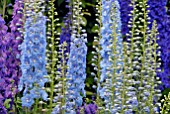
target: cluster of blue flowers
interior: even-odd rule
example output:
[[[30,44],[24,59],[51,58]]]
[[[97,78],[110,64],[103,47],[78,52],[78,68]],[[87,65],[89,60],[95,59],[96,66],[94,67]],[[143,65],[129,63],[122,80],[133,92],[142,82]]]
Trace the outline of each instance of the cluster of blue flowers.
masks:
[[[102,60],[100,64],[101,66],[101,75],[98,91],[100,94],[101,98],[104,98],[104,101],[106,105],[106,110],[110,110],[112,112],[110,113],[115,113],[121,110],[121,96],[120,98],[122,84],[122,80],[123,76],[122,77],[123,61],[122,51],[123,46],[122,43],[121,28],[120,9],[119,2],[116,0],[111,0],[107,1],[103,0],[102,3],[102,19],[103,25],[101,33],[102,35],[102,39],[100,40],[101,48],[102,46],[101,54]],[[100,85],[104,85],[103,87]],[[112,102],[112,103],[110,102],[111,100]]]
[[[45,100],[47,100],[47,94],[44,89],[44,85],[48,80],[48,79],[44,77],[47,75],[46,68],[45,69],[46,62],[45,57],[46,53],[46,25],[45,27],[46,20],[46,16],[45,18],[42,14],[38,14],[34,17],[31,17],[26,20],[25,29],[25,33],[24,40],[21,46],[20,45],[21,53],[21,64],[22,76],[20,79],[19,88],[20,92],[23,88],[24,90],[23,97],[21,98],[22,102],[22,106],[31,107],[31,106],[34,102],[34,98],[38,98],[42,97]]]
[[[68,75],[66,77],[68,81],[66,83],[67,87],[66,104],[66,108],[67,112],[75,111],[74,110],[74,106],[81,106],[83,101],[82,98],[84,95],[85,97],[85,92],[84,88],[85,86],[84,82],[86,78],[86,61],[87,47],[85,43],[86,43],[83,38],[77,38],[74,36],[72,36],[72,40],[70,48],[70,52],[69,59],[67,65],[68,63]],[[83,96],[80,95],[82,94]]]

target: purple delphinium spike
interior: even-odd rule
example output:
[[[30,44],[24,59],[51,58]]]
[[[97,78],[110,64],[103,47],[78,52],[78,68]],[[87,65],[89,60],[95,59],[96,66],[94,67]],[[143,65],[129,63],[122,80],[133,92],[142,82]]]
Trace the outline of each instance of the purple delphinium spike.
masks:
[[[119,0],[120,6],[120,10],[121,14],[120,12],[121,16],[122,28],[121,30],[123,38],[126,34],[127,33],[129,32],[129,27],[127,26],[130,19],[130,16],[127,14],[130,14],[130,12],[132,9],[133,8],[129,6],[131,2],[131,0]],[[127,38],[123,39],[126,40],[126,39]]]
[[[97,112],[97,108],[98,108],[96,104],[93,102],[87,105],[85,102],[84,105],[82,107],[78,107],[77,110],[76,114],[81,114],[81,109],[83,109],[83,112],[86,114],[96,114]]]
[[[65,27],[62,28],[62,31],[60,35],[60,44],[62,44],[65,40],[67,44],[67,46],[66,51],[64,51],[69,53],[70,51],[70,43],[71,39],[70,41],[71,35],[71,14],[72,16],[71,8],[72,10],[71,6],[67,5],[66,6],[67,9],[68,7],[69,11],[65,17],[64,18],[65,20],[64,21]],[[66,1],[69,5],[70,1],[69,0]]]
[[[166,14],[166,6],[167,0],[156,0],[158,1],[152,0],[148,0],[148,5],[150,6],[149,8],[150,12],[149,13],[149,17],[151,18],[151,22],[152,24],[154,20],[156,20],[159,34],[158,33],[158,38],[161,38],[157,41],[160,47],[161,47],[160,52],[161,50],[161,58],[162,62],[161,69],[165,69],[161,72],[158,72],[157,75],[161,78],[162,84],[162,86],[160,86],[161,91],[162,90],[165,88],[170,88],[170,77],[169,79],[170,69],[169,65],[170,63],[170,48],[169,44],[170,42],[169,38],[170,39],[169,35],[170,31],[170,16]],[[151,29],[151,24],[150,27]]]
[[[10,65],[12,65],[7,61],[11,59],[10,55],[11,55],[13,49],[12,49],[10,42],[13,38],[14,37],[9,37],[9,34],[11,33],[7,33],[7,31],[8,27],[5,25],[5,21],[3,20],[1,16],[0,17],[0,42],[1,40],[0,45],[0,107],[4,113],[6,110],[4,106],[4,101],[8,99],[13,100],[13,94],[15,94],[15,87],[13,86],[15,82],[14,81],[15,76],[14,75],[16,74],[12,74],[14,70],[15,69],[11,69],[7,66]],[[11,103],[10,108],[12,108],[12,104]],[[14,89],[14,91],[11,90]]]
[[[93,103],[88,104],[85,108],[84,113],[87,114],[96,114],[97,109],[97,105],[96,104],[92,102]],[[86,112],[91,111],[88,113]]]
[[[47,94],[43,88],[44,88],[44,84],[48,81],[44,76],[48,75],[47,74],[45,67],[46,63],[45,57],[46,53],[45,54],[46,48],[46,25],[45,27],[46,20],[45,16],[44,16],[40,13],[38,13],[35,17],[31,17],[26,20],[25,29],[25,33],[24,40],[21,46],[20,45],[21,53],[21,63],[22,77],[20,78],[19,89],[20,91],[25,87],[23,95],[22,99],[21,97],[22,102],[22,106],[25,106],[30,108],[34,102],[34,99],[37,98],[42,98],[43,100],[47,100]]]

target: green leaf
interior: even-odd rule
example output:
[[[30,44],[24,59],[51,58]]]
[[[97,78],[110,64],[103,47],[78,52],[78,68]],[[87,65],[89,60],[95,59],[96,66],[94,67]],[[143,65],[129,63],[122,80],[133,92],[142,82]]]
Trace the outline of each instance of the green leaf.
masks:
[[[4,103],[4,105],[6,108],[10,108],[10,105],[11,99],[6,99]]]
[[[96,7],[95,6],[95,4],[87,3],[85,4],[88,6]]]
[[[86,91],[86,95],[94,95],[94,93],[89,91]]]
[[[92,26],[94,27],[90,30],[94,33],[98,33],[99,27],[97,26]]]

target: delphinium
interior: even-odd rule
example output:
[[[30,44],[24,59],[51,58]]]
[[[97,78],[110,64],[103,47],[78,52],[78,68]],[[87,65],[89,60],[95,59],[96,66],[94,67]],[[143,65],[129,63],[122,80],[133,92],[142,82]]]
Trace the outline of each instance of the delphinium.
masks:
[[[155,98],[157,103],[157,99],[160,95],[160,90],[157,89],[157,84],[161,84],[156,76],[157,69],[159,68],[160,64],[160,60],[159,58],[160,52],[156,50],[157,48],[156,40],[157,36],[153,36],[157,34],[156,31],[150,32],[148,25],[150,24],[149,21],[148,12],[147,7],[148,9],[147,1],[139,2],[132,1],[133,10],[131,16],[132,14],[132,20],[131,18],[128,25],[130,29],[130,33],[126,35],[130,38],[128,38],[127,50],[129,51],[130,61],[130,75],[134,81],[133,85],[134,89],[136,92],[137,100],[138,100],[136,104],[138,106],[133,110],[137,113],[148,113],[153,112],[154,107],[155,109],[157,108],[152,105],[154,103],[153,99]],[[156,29],[155,25],[153,23],[153,28]],[[157,57],[155,53],[159,55]],[[153,65],[154,63],[154,67],[150,67]],[[155,104],[159,106],[159,103]],[[149,102],[146,101],[148,100]]]
[[[133,97],[133,100],[132,102],[129,98],[130,101],[127,101],[130,103],[130,107],[127,108],[131,108],[131,114],[134,109],[137,112],[135,113],[139,113],[139,109],[140,111],[142,107],[141,104],[142,103],[140,98],[142,97],[140,96],[142,92],[143,88],[141,84],[143,84],[142,79],[143,81],[144,75],[141,71],[140,71],[143,64],[146,64],[145,63],[144,58],[142,55],[142,48],[141,46],[146,44],[142,44],[145,43],[146,38],[145,33],[146,35],[146,27],[143,32],[143,33],[145,38],[141,38],[143,37],[139,36],[140,32],[140,28],[144,27],[138,24],[140,24],[141,23],[139,19],[139,16],[142,16],[140,17],[145,23],[146,21],[143,17],[144,14],[138,10],[138,6],[140,6],[144,9],[141,11],[145,11],[146,10],[143,6],[143,2],[139,5],[139,2],[132,0],[131,4],[130,5],[133,9],[129,15],[130,16],[131,16],[129,23],[128,21],[128,26],[130,31],[125,35],[128,37],[127,42],[128,43],[126,49],[127,49],[127,53],[129,57],[127,60],[128,61],[127,63],[129,66],[127,70],[128,70],[128,76],[131,81],[132,82],[128,81],[130,82],[132,87],[131,90],[132,92],[128,94],[127,95],[132,97],[131,100]],[[145,71],[144,68],[142,72]],[[141,63],[142,61],[143,63],[142,65]],[[144,4],[146,5],[145,2]],[[146,26],[148,25],[143,25]],[[136,96],[134,97],[132,96]],[[143,47],[144,48],[144,46]]]
[[[81,106],[83,101],[82,98],[86,95],[85,92],[84,88],[85,86],[84,82],[86,78],[86,61],[87,47],[85,43],[87,42],[86,40],[87,35],[86,32],[81,26],[84,22],[81,17],[84,15],[81,13],[82,7],[81,8],[82,2],[79,0],[74,0],[72,3],[73,12],[72,13],[72,30],[71,39],[70,52],[68,61],[67,66],[68,64],[68,73],[66,76],[67,81],[66,82],[67,93],[66,96],[66,113],[76,114],[76,108],[80,107]]]
[[[70,45],[71,31],[71,23],[72,9],[71,3],[73,3],[69,0],[66,0],[67,3],[66,8],[68,8],[69,11],[68,12],[64,18],[64,28],[63,26],[62,31],[60,35],[60,42],[61,44],[66,41],[67,43],[67,51],[65,52],[69,52],[70,51],[69,47],[70,49]]]
[[[91,101],[93,102],[89,104],[84,103],[83,106],[84,107],[78,108],[78,109],[76,114],[96,114],[97,112],[97,104],[96,106],[95,102]]]
[[[123,38],[126,37],[126,33],[130,32],[129,31],[129,30],[128,26],[127,26],[130,19],[130,16],[128,15],[132,9],[131,5],[130,7],[131,0],[119,0],[120,6],[121,17],[122,27],[121,31],[122,33]],[[126,39],[127,38],[123,39],[126,40]]]
[[[7,112],[7,110],[4,105],[4,102],[7,97],[8,93],[7,95],[5,94],[9,92],[8,91],[6,88],[8,86],[8,82],[7,84],[6,79],[3,75],[5,72],[5,61],[7,57],[7,55],[5,51],[6,49],[6,45],[7,43],[4,36],[7,34],[7,30],[8,28],[5,24],[5,23],[4,19],[0,16],[0,28],[1,26],[0,35],[1,42],[0,43],[1,43],[0,48],[0,64],[1,62],[0,69],[0,84],[1,82],[0,91],[0,111],[3,112],[4,112],[4,114],[8,113]]]
[[[45,58],[46,42],[46,25],[45,27],[46,21],[46,17],[41,13],[34,14],[37,14],[33,16],[26,19],[25,27],[25,31],[24,40],[20,47],[21,51],[21,65],[20,65],[22,72],[22,77],[20,78],[19,89],[20,91],[24,89],[23,96],[21,99],[23,108],[24,107],[32,108],[30,107],[34,104],[34,99],[36,99],[42,98],[43,100],[47,100],[47,96],[48,96],[44,89],[44,85],[48,80],[48,79],[44,77],[47,75],[47,72],[45,68],[46,62]],[[36,105],[34,111],[36,112],[38,107]],[[36,100],[36,101],[37,102],[39,100]]]
[[[157,72],[160,72],[160,67],[161,63],[160,60],[160,52],[159,50],[160,48],[157,43],[159,40],[157,26],[156,21],[153,21],[152,24],[152,28],[150,34],[148,36],[146,46],[146,54],[147,52],[146,59],[147,63],[146,64],[147,68],[146,71],[147,69],[146,79],[145,77],[146,84],[144,84],[145,89],[143,93],[144,95],[142,96],[146,99],[145,100],[146,103],[144,108],[143,108],[146,112],[151,113],[159,113],[160,103],[157,101],[159,100],[161,95],[161,90],[160,92],[159,86],[161,83],[158,76],[157,77]]]
[[[57,18],[58,14],[56,11],[55,4],[55,0],[52,0],[48,1],[48,2],[48,15],[47,32],[47,51],[46,55],[47,63],[46,68],[48,72],[49,83],[46,88],[47,91],[49,95],[48,99],[49,103],[49,105],[48,106],[46,102],[46,106],[49,107],[44,109],[45,112],[50,112],[54,111],[55,113],[56,108],[53,111],[53,108],[58,106],[61,108],[60,106],[60,102],[58,101],[57,96],[59,96],[61,91],[60,91],[62,87],[61,82],[62,84],[62,79],[65,79],[61,77],[61,71],[60,73],[59,68],[62,66],[59,66],[59,56],[62,56],[59,53],[60,32],[59,32],[57,28],[60,27],[59,19],[58,16]],[[54,103],[55,102],[57,103]],[[57,111],[56,112],[57,114]]]
[[[92,65],[93,66],[95,71],[97,72],[95,73],[96,72],[91,72],[91,74],[94,78],[94,80],[97,84],[97,88],[100,81],[101,69],[100,64],[101,60],[101,56],[100,53],[101,47],[100,42],[99,42],[102,37],[101,33],[102,23],[102,14],[101,9],[102,11],[102,5],[101,0],[98,0],[96,3],[96,15],[95,13],[97,23],[95,25],[96,29],[97,28],[95,32],[97,33],[97,36],[94,37],[93,46],[93,47],[95,50],[96,51],[92,51],[93,56],[92,61],[93,62]],[[102,99],[100,97],[99,92],[97,92],[96,97],[96,102],[95,102],[99,109],[102,110],[100,109],[104,108],[103,106]],[[96,88],[96,85],[94,85],[92,86]],[[98,111],[97,113],[99,113]]]
[[[53,108],[52,114],[65,114],[66,106],[66,93],[67,89],[66,86],[66,82],[67,66],[67,62],[68,56],[67,49],[67,45],[66,41],[64,42],[61,44],[60,43],[59,49],[60,53],[59,51],[59,59],[61,60],[58,65],[59,69],[60,68],[58,72],[57,70],[58,74],[56,78],[58,82],[59,83],[55,84],[55,93],[56,91],[53,101],[55,105],[54,110]]]
[[[9,27],[10,27],[11,33],[13,36],[14,37],[10,44],[11,44],[11,48],[15,50],[11,52],[10,57],[12,59],[8,59],[10,60],[10,63],[12,63],[11,68],[13,68],[15,73],[11,73],[15,75],[15,83],[13,84],[16,84],[16,88],[17,88],[19,81],[20,78],[22,73],[21,72],[20,66],[19,66],[21,63],[19,58],[20,56],[21,51],[18,48],[18,47],[22,42],[24,38],[24,19],[25,15],[24,2],[23,0],[15,0],[14,8],[13,9],[13,14],[12,12],[13,16],[11,17],[13,17]],[[14,112],[17,111],[18,111],[16,107],[17,107],[18,103],[17,99],[19,98],[17,94],[16,93],[14,103],[15,105]],[[16,92],[18,93],[18,89]],[[9,65],[10,67],[10,64]]]
[[[121,109],[121,99],[120,94],[121,94],[120,90],[122,85],[122,72],[123,66],[122,46],[123,48],[122,42],[121,29],[120,12],[120,8],[119,4],[117,0],[112,0],[108,1],[102,1],[102,22],[103,26],[101,31],[102,37],[100,41],[101,48],[102,48],[100,52],[101,54],[102,59],[100,63],[101,67],[101,72],[100,83],[98,88],[98,92],[100,93],[101,98],[104,98],[105,108],[105,113],[118,113]]]
[[[169,32],[170,32],[168,28],[169,28],[169,22],[170,24],[169,18],[170,20],[169,15],[166,14],[166,6],[167,0],[161,1],[163,0],[158,0],[156,1],[152,0],[148,0],[148,4],[150,5],[149,10],[150,10],[149,15],[151,19],[150,21],[156,20],[158,25],[158,29],[159,35],[158,35],[160,39],[158,42],[159,46],[161,47],[160,52],[161,50],[161,57],[162,63],[161,68],[163,69],[162,72],[156,74],[161,78],[162,83],[160,87],[162,91],[164,88],[168,88],[170,87],[169,82],[170,81],[169,76],[169,70],[170,70],[168,66],[170,62],[169,59],[170,56],[169,51],[169,35],[168,37]]]
[[[6,105],[6,108],[7,106],[9,110],[7,111],[12,112],[16,109],[12,110],[14,102],[15,104],[14,98],[17,92],[18,92],[17,87],[19,80],[19,79],[21,75],[20,65],[20,61],[18,57],[18,56],[20,52],[18,49],[18,44],[22,43],[20,42],[22,41],[17,39],[20,37],[21,37],[21,33],[18,32],[19,28],[21,28],[23,27],[23,23],[21,21],[23,14],[21,14],[23,10],[23,9],[22,5],[20,8],[20,4],[22,4],[22,2],[21,0],[19,4],[16,0],[16,2],[14,8],[13,15],[13,19],[10,23],[10,28],[11,32],[6,33],[4,32],[7,32],[7,26],[4,25],[3,31],[1,35],[3,35],[2,39],[1,40],[3,43],[3,45],[0,45],[7,51],[2,55],[6,55],[4,60],[3,69],[4,69],[2,74],[1,74],[3,77],[2,83],[3,85],[4,94],[6,97],[7,98],[3,99],[4,105]],[[20,22],[20,26],[19,27],[14,24],[18,24],[18,22]],[[1,17],[1,24],[5,24],[4,21],[3,22]],[[20,14],[17,13],[19,12]],[[17,6],[18,4],[18,8]],[[21,11],[18,11],[19,10]]]
[[[163,114],[169,114],[170,110],[170,91],[167,97],[165,94],[164,97],[161,101],[163,103],[163,107],[162,105],[161,109],[160,113]]]
[[[55,89],[56,89],[55,95],[53,101],[54,103],[52,104],[56,104],[52,112],[54,114],[55,114],[59,113],[64,114],[66,109],[66,90],[67,92],[66,83],[67,66],[68,55],[70,50],[70,46],[71,30],[71,20],[70,20],[72,15],[71,10],[72,10],[71,5],[72,2],[69,0],[65,1],[67,2],[66,8],[70,9],[69,10],[69,11],[64,18],[64,26],[60,35],[60,39],[59,50],[58,55],[59,61],[57,66],[58,70],[57,72],[58,74],[56,78],[57,82],[55,85]]]
[[[17,40],[15,38],[15,34],[13,33],[7,32],[8,27],[5,25],[5,21],[0,17],[1,28],[1,78],[0,78],[2,82],[1,89],[2,92],[1,93],[2,98],[1,101],[1,106],[6,105],[8,110],[11,111],[12,111],[13,106],[14,102],[14,98],[17,92],[17,87],[19,79],[20,74],[19,67],[19,63],[17,58],[16,57],[17,53],[18,55],[17,44]]]

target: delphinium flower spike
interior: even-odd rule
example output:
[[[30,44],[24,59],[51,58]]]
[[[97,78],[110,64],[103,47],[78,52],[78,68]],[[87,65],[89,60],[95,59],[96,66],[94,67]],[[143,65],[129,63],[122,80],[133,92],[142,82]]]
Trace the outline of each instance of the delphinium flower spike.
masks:
[[[77,108],[82,105],[82,99],[84,95],[85,97],[85,92],[84,88],[85,86],[84,82],[86,78],[86,61],[87,47],[85,43],[87,42],[87,38],[86,40],[87,34],[84,32],[86,32],[81,26],[84,22],[81,17],[84,15],[81,12],[81,4],[82,4],[81,0],[74,0],[72,5],[73,9],[72,16],[73,21],[72,26],[71,44],[70,48],[70,52],[68,61],[67,66],[68,64],[68,73],[66,77],[67,79],[66,86],[67,84],[66,105],[66,113],[72,113],[72,114],[76,113],[76,109],[74,108]]]
[[[47,63],[46,67],[48,72],[49,84],[51,86],[46,87],[46,91],[47,90],[49,94],[48,101],[49,99],[49,104],[48,106],[46,105],[49,109],[46,108],[45,110],[48,112],[52,112],[53,111],[57,109],[56,108],[53,110],[53,109],[56,105],[60,106],[60,103],[59,104],[57,100],[55,100],[55,96],[61,95],[60,94],[61,91],[57,91],[58,88],[60,90],[62,88],[61,85],[61,72],[59,70],[61,66],[61,64],[59,64],[59,56],[61,56],[61,54],[59,54],[59,51],[60,33],[57,28],[60,27],[59,19],[58,17],[58,13],[56,11],[55,4],[55,0],[49,0],[48,3],[48,11],[47,34],[47,53],[46,55]],[[60,108],[62,107],[58,107]],[[54,103],[55,102],[57,103]]]
[[[122,85],[122,81],[123,75],[122,77],[123,63],[122,48],[123,48],[121,32],[121,28],[120,9],[119,2],[116,0],[112,0],[108,1],[102,1],[102,18],[103,26],[101,31],[102,37],[101,41],[100,39],[101,48],[102,46],[101,55],[102,59],[100,63],[101,67],[101,74],[100,83],[98,88],[98,92],[100,93],[101,98],[104,98],[105,108],[106,106],[105,113],[116,113],[120,112],[121,108],[122,108],[121,104],[121,92],[120,90]]]
[[[128,39],[127,40],[127,53],[130,57],[130,68],[128,72],[130,73],[129,75],[134,81],[133,85],[133,89],[134,91],[135,89],[137,98],[136,109],[132,109],[137,113],[150,113],[150,110],[153,114],[154,110],[154,106],[152,105],[151,107],[151,104],[155,104],[153,100],[154,99],[156,99],[156,102],[157,102],[157,99],[160,95],[160,90],[157,89],[157,86],[160,82],[156,76],[155,75],[156,72],[160,65],[159,61],[155,60],[155,56],[157,59],[157,55],[155,55],[155,52],[159,55],[157,52],[157,47],[155,47],[156,43],[156,37],[157,33],[155,32],[153,30],[157,28],[156,27],[154,23],[152,32],[150,32],[148,25],[150,24],[149,19],[148,13],[148,9],[147,0],[146,1],[138,2],[132,1],[133,10],[132,13],[132,22],[129,22],[128,27],[129,25],[130,31],[127,35]],[[158,66],[155,68],[151,67],[153,63],[157,65],[154,66]],[[156,106],[159,103],[156,103]],[[148,99],[149,103],[147,101]]]
[[[71,25],[72,21],[71,23],[72,9],[72,5],[71,7],[72,2],[70,0],[66,0],[67,3],[66,8],[68,8],[69,11],[68,12],[64,18],[64,28],[63,26],[62,31],[60,35],[60,42],[61,44],[66,41],[67,43],[67,51],[65,51],[69,53],[70,49],[69,50],[70,46],[71,31]]]
[[[73,107],[77,107],[82,105],[82,97],[85,96],[85,92],[84,88],[85,86],[84,82],[86,77],[85,67],[86,69],[86,60],[87,48],[85,43],[83,39],[79,38],[74,38],[74,39],[71,43],[69,59],[67,65],[68,63],[68,75],[66,76],[68,81],[67,82],[67,86],[66,103],[66,109],[67,113],[72,113],[72,111],[75,112],[75,108]],[[81,97],[81,92],[84,95],[82,96]],[[78,63],[77,61],[78,59]],[[78,53],[75,53],[76,52]]]
[[[95,31],[97,34],[97,36],[94,36],[93,47],[95,51],[92,51],[93,56],[92,59],[92,63],[93,61],[92,66],[94,67],[94,71],[96,72],[91,72],[91,74],[94,78],[95,83],[96,81],[97,87],[96,89],[96,85],[93,85],[93,86],[96,90],[97,91],[98,85],[100,81],[101,69],[100,63],[101,61],[101,56],[100,51],[101,49],[100,40],[102,37],[101,33],[102,25],[102,11],[101,13],[102,8],[102,4],[101,0],[98,0],[96,3],[96,12],[95,17],[96,15],[96,21],[97,21],[95,25],[96,29],[97,28]],[[99,110],[97,110],[97,113],[103,109],[104,109],[103,104],[103,102],[100,96],[99,92],[97,92],[96,96],[96,103],[98,107]]]
[[[146,75],[144,87],[145,89],[143,93],[143,97],[145,98],[145,102],[146,102],[144,106],[143,105],[143,110],[144,110],[148,113],[159,113],[159,111],[160,103],[158,101],[161,96],[161,92],[159,88],[159,86],[161,83],[161,82],[157,76],[157,72],[159,71],[160,67],[160,52],[158,51],[160,47],[159,47],[157,43],[158,36],[157,25],[155,20],[152,24],[152,28],[150,34],[148,36],[146,46],[146,54],[147,52],[146,58],[146,62],[147,62],[145,67],[147,68],[147,74],[144,75]]]
[[[159,0],[156,1],[152,0],[148,0],[149,7],[150,13],[149,11],[149,16],[151,19],[150,21],[152,24],[153,20],[156,20],[158,26],[158,30],[159,34],[158,35],[160,39],[159,41],[158,39],[158,43],[161,48],[160,50],[161,52],[161,58],[162,62],[161,69],[163,69],[162,72],[157,72],[157,74],[161,79],[162,83],[160,87],[161,91],[162,90],[165,88],[169,88],[170,86],[169,82],[170,82],[169,76],[169,72],[170,70],[168,66],[170,63],[169,59],[170,57],[169,48],[170,50],[169,43],[169,35],[168,35],[170,31],[169,26],[170,22],[169,20],[170,18],[168,14],[167,16],[166,9],[166,5],[168,0],[163,0],[165,1]],[[151,28],[151,24],[149,27]]]
[[[56,106],[54,108],[52,112],[52,114],[60,114],[58,113],[64,114],[66,109],[66,89],[67,91],[66,84],[66,80],[67,68],[67,64],[68,56],[70,49],[71,30],[71,17],[72,15],[71,10],[72,10],[71,6],[72,2],[69,0],[65,1],[67,2],[66,8],[70,9],[69,10],[69,11],[65,17],[64,18],[64,22],[65,26],[62,29],[62,31],[60,35],[60,44],[58,45],[59,49],[58,56],[59,61],[57,66],[58,70],[57,72],[58,74],[56,78],[57,83],[55,85],[55,93],[53,101]]]
[[[130,32],[129,31],[129,30],[128,26],[127,26],[131,16],[128,14],[130,14],[130,10],[131,12],[133,8],[129,5],[131,5],[131,0],[119,0],[120,6],[121,18],[122,26],[122,30],[121,30],[123,38],[126,38],[123,40],[127,40],[126,35],[126,33]]]
[[[0,34],[0,38],[1,40],[0,45],[1,43],[0,48],[0,56],[1,54],[0,59],[0,65],[1,63],[0,67],[1,71],[0,69],[0,85],[1,83],[0,90],[0,111],[5,113],[6,114],[7,112],[6,108],[4,106],[5,95],[6,91],[5,88],[6,84],[6,80],[5,80],[3,75],[5,70],[4,68],[5,64],[5,60],[7,56],[5,52],[5,47],[6,43],[4,39],[4,37],[7,33],[7,29],[8,29],[6,25],[5,26],[5,22],[4,20],[0,15],[0,29],[1,27]]]
[[[7,31],[8,27],[5,25],[5,21],[0,16],[0,28],[1,26],[0,35],[1,44],[0,49],[0,64],[1,62],[0,69],[1,69],[0,76],[0,84],[1,82],[0,91],[1,91],[0,94],[1,98],[0,99],[1,109],[4,109],[5,112],[5,107],[3,106],[9,104],[8,110],[11,111],[14,99],[14,97],[17,92],[18,76],[17,78],[18,73],[18,70],[16,68],[18,64],[18,61],[17,61],[15,56],[17,52],[15,51],[18,51],[14,49],[17,49],[12,47],[15,46],[15,42],[14,35],[11,33],[7,33]]]
[[[136,97],[137,90],[135,87],[135,85],[141,83],[137,80],[134,79],[141,74],[140,73],[138,70],[140,69],[140,48],[139,46],[141,42],[140,41],[141,37],[139,37],[139,32],[137,26],[135,25],[135,21],[136,23],[140,22],[137,20],[139,15],[138,16],[137,9],[137,5],[136,0],[132,0],[130,4],[129,4],[132,9],[132,10],[129,15],[130,17],[128,24],[129,30],[129,32],[125,34],[127,39],[125,43],[124,41],[124,66],[124,74],[125,76],[123,77],[124,87],[123,87],[125,91],[124,100],[123,102],[124,106],[122,110],[123,112],[128,113],[133,113],[133,111],[138,110],[138,104],[137,95]]]
[[[22,106],[28,107],[29,108],[33,105],[34,101],[34,99],[42,98],[43,100],[47,100],[47,96],[48,96],[44,89],[44,85],[48,80],[48,79],[44,77],[47,75],[47,72],[45,68],[46,62],[45,58],[46,42],[46,27],[45,25],[46,21],[46,17],[41,14],[43,13],[39,13],[32,17],[26,19],[25,28],[25,33],[24,40],[21,46],[20,45],[21,53],[21,63],[22,77],[20,78],[19,89],[20,91],[24,89],[23,96],[21,99],[22,101]]]
[[[68,55],[67,50],[68,52],[67,48],[67,44],[66,41],[64,42],[61,44],[60,43],[59,49],[60,53],[59,51],[59,59],[61,60],[58,65],[59,69],[60,67],[59,71],[56,72],[58,72],[58,76],[57,79],[58,83],[56,84],[55,85],[55,93],[56,91],[53,101],[55,105],[56,103],[56,105],[53,110],[52,113],[53,114],[65,114],[66,106],[66,93],[67,89],[66,86],[66,82],[67,66]]]
[[[164,95],[164,98],[160,101],[164,104],[163,105],[160,112],[162,114],[168,114],[170,110],[169,106],[170,108],[170,93],[169,91],[168,96]]]

